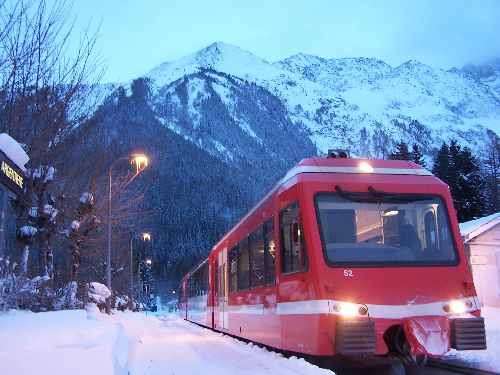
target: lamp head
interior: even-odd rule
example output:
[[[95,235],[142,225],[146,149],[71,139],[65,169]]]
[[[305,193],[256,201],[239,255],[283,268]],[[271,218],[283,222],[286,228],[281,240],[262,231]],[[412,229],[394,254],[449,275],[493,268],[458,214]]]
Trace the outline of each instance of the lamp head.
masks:
[[[131,164],[135,164],[136,166],[136,173],[138,173],[144,169],[148,166],[148,158],[146,155],[142,154],[135,154],[131,156]]]

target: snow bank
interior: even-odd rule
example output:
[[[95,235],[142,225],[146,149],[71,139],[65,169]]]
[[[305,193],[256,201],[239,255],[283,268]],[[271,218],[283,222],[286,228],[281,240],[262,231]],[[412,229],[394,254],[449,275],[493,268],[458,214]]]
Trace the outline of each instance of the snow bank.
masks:
[[[94,320],[86,319],[86,311],[62,311],[46,313],[37,313],[13,311],[0,316],[0,372],[5,375],[9,374],[24,375],[34,374],[41,375],[57,375],[70,374],[77,375],[100,374],[113,374],[113,367],[111,359],[113,344],[116,337],[117,327],[113,325]]]

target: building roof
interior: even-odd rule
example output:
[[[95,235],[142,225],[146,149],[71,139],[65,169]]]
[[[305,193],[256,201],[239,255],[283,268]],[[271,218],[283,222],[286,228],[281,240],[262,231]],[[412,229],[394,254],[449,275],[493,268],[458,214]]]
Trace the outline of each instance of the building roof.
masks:
[[[487,230],[491,228],[500,222],[500,212],[481,218],[463,223],[459,224],[461,234],[463,238],[464,242],[468,242]]]

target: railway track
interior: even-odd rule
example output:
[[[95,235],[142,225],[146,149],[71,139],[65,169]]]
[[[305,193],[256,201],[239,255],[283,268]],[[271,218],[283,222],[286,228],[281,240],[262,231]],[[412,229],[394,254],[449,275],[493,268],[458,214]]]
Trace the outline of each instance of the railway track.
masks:
[[[482,375],[499,375],[499,373],[483,369],[477,368],[468,367],[466,364],[454,361],[445,361],[441,360],[429,359],[425,367],[444,370],[454,373],[459,374]]]
[[[482,375],[500,375],[500,373],[484,369],[470,367],[470,364],[457,361],[448,361],[429,359],[425,366],[404,366],[402,362],[398,360],[392,360],[381,357],[376,357],[368,359],[355,361],[347,359],[331,358],[329,361],[322,363],[305,358],[308,361],[320,367],[334,371],[338,375],[357,375],[361,374],[384,375],[448,375],[459,374]]]

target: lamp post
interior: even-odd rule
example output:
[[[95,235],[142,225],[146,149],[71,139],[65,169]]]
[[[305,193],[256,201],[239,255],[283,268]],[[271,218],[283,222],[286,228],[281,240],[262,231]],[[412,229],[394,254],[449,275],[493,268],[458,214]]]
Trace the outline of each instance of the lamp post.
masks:
[[[130,291],[129,297],[130,303],[130,310],[133,311],[134,309],[134,301],[133,280],[133,241],[134,237],[133,232],[131,232],[130,247],[130,272],[129,277],[130,275],[130,287],[129,285]]]
[[[109,195],[108,200],[108,213],[107,218],[108,234],[107,243],[106,266],[106,284],[107,288],[111,291],[112,290],[111,285],[111,218],[112,196],[112,171],[114,166],[119,162],[125,160],[130,160],[131,164],[136,164],[136,173],[132,179],[136,177],[148,164],[148,159],[145,155],[141,154],[136,154],[129,156],[125,157],[121,157],[115,160],[111,165],[109,169],[108,176],[108,191]],[[109,297],[106,301],[106,313],[110,315],[111,305],[111,300]]]

